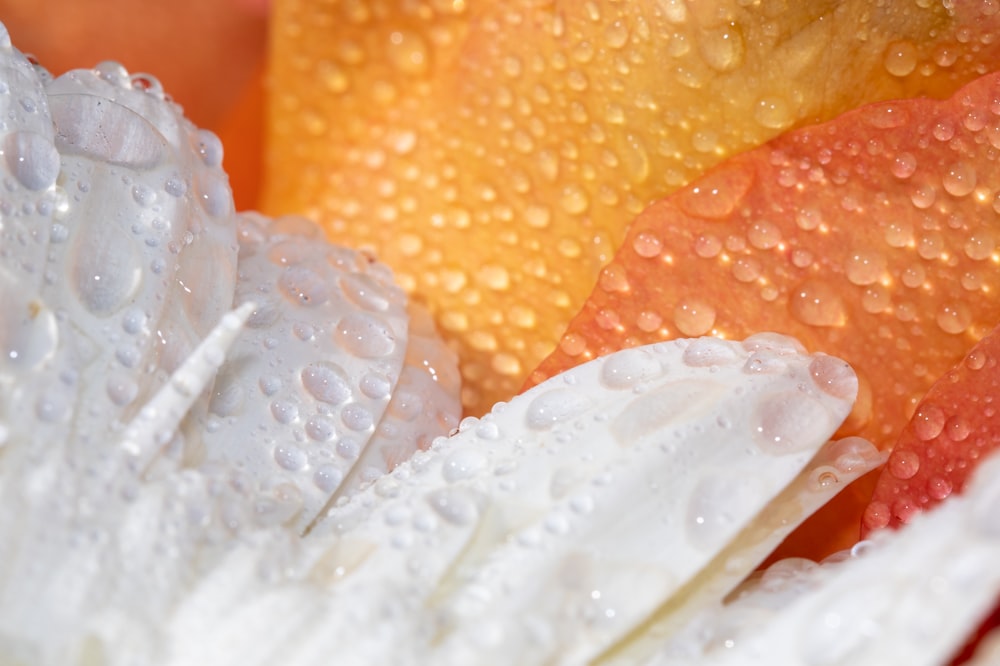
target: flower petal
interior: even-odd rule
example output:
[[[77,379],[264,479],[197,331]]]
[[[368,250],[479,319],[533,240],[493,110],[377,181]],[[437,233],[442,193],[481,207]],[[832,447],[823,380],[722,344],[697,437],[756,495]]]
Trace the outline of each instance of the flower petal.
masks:
[[[859,374],[862,393],[842,434],[859,434],[888,449],[933,381],[959,360],[1000,318],[996,273],[1000,180],[995,160],[1000,146],[1000,75],[987,75],[945,101],[917,100],[881,103],[850,112],[829,123],[791,132],[757,150],[737,156],[689,187],[647,209],[634,223],[620,252],[602,272],[598,285],[554,353],[533,375],[535,381],[607,351],[674,337],[707,334],[739,338],[758,330],[774,330],[797,337],[809,348],[836,354],[850,362]],[[836,547],[848,547],[856,536],[850,535]]]
[[[833,115],[867,101],[920,94],[945,95],[995,63],[1000,45],[994,38],[1000,19],[988,3],[958,3],[955,9],[907,0],[873,6],[867,1],[800,3],[774,11],[740,1],[592,3],[430,1],[389,6],[372,3],[283,0],[275,3],[265,207],[271,213],[303,213],[322,222],[335,240],[372,249],[395,270],[406,290],[423,295],[440,326],[459,345],[466,409],[476,415],[513,394],[527,373],[552,348],[607,261],[620,246],[627,223],[647,205],[728,156],[760,144],[790,127]]]
[[[992,404],[1000,390],[1000,329],[995,329],[973,348],[964,359],[935,383],[918,406],[913,417],[903,430],[881,475],[871,503],[866,510],[863,526],[866,531],[887,526],[896,527],[912,519],[917,513],[933,506],[953,493],[960,493],[971,475],[986,456],[999,446],[1000,417]]]
[[[676,664],[847,664],[858,665],[898,663],[930,665],[948,663],[975,624],[988,614],[1000,593],[1000,569],[995,565],[1000,554],[1000,494],[995,480],[1000,472],[1000,457],[994,456],[980,467],[965,496],[957,496],[898,531],[882,531],[853,550],[850,556],[818,566],[799,562],[783,562],[766,571],[761,579],[724,607],[704,616],[671,639],[661,656],[648,662],[649,666]]]

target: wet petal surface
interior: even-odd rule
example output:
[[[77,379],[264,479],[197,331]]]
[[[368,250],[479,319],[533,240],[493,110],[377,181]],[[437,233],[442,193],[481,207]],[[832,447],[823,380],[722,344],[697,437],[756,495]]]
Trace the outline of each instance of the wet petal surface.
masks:
[[[265,207],[272,213],[301,212],[321,221],[334,239],[372,249],[397,272],[406,290],[423,294],[437,322],[459,346],[467,410],[482,414],[495,400],[509,398],[533,366],[550,352],[605,264],[620,246],[628,222],[643,208],[731,154],[758,145],[789,127],[832,116],[866,101],[923,94],[942,95],[992,67],[999,45],[993,38],[999,18],[990,3],[962,3],[953,10],[906,1],[873,7],[869,2],[814,3],[785,7],[745,6],[742,2],[510,3],[425,2],[396,4],[372,0],[338,3],[286,0],[276,3]]]

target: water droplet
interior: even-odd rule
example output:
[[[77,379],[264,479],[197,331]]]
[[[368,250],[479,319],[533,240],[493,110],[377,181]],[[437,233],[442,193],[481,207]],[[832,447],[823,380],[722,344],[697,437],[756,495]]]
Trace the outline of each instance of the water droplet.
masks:
[[[821,390],[839,399],[853,401],[858,392],[858,381],[857,377],[849,364],[842,360],[832,356],[822,355],[816,355],[809,364],[809,371],[814,381]]]
[[[305,453],[296,446],[288,444],[282,444],[275,447],[273,452],[273,456],[278,465],[287,470],[295,472],[304,469],[308,464],[308,459]]]
[[[566,213],[573,215],[581,214],[587,210],[589,206],[589,200],[585,191],[579,185],[567,185],[562,191],[560,199],[560,205]]]
[[[747,233],[747,238],[751,245],[758,249],[765,250],[770,249],[778,245],[781,241],[781,231],[777,226],[770,222],[762,220],[752,223]]]
[[[629,290],[629,281],[624,267],[618,264],[611,264],[604,268],[601,272],[598,283],[601,289],[609,293],[627,293]]]
[[[824,433],[831,431],[831,415],[821,402],[800,393],[784,392],[767,395],[763,398],[757,410],[758,425],[753,430],[755,440],[764,452],[777,455],[792,453],[806,449],[822,438]]]
[[[904,77],[913,72],[917,64],[918,52],[916,46],[910,41],[902,40],[890,43],[887,47],[883,57],[883,63],[886,70],[889,74],[898,77]]]
[[[633,241],[633,248],[638,255],[645,258],[652,258],[658,256],[662,250],[662,242],[658,236],[651,232],[647,231],[643,231],[636,235]]]
[[[211,168],[219,167],[222,165],[224,153],[223,145],[218,136],[209,130],[199,129],[196,134],[196,149],[204,165]]]
[[[301,371],[300,376],[303,386],[315,399],[328,404],[337,405],[344,403],[351,398],[352,392],[348,381],[346,372],[338,365],[328,362],[316,362],[308,366]]]
[[[772,129],[783,129],[791,125],[794,119],[792,110],[786,99],[779,96],[767,96],[758,100],[754,107],[754,117],[757,122],[764,127]]]
[[[845,326],[847,319],[847,313],[845,304],[836,289],[831,285],[818,279],[809,279],[798,286],[789,297],[789,309],[792,315],[803,323],[813,326],[836,327]]]
[[[141,262],[132,240],[116,227],[101,220],[87,225],[78,233],[70,265],[72,287],[78,299],[92,313],[99,316],[108,316],[126,305],[138,290],[142,275]]]
[[[295,421],[298,417],[298,407],[293,403],[283,400],[274,400],[269,407],[273,418],[279,423],[287,425]]]
[[[661,375],[663,371],[659,362],[646,351],[639,349],[628,349],[616,353],[606,358],[601,368],[600,377],[601,383],[608,388],[617,390],[633,388],[639,384],[655,378]]]
[[[613,49],[621,49],[628,41],[630,33],[628,26],[624,21],[618,19],[605,26],[604,35],[606,44]]]
[[[731,364],[741,360],[741,356],[731,343],[714,338],[701,338],[694,340],[685,348],[682,358],[685,364],[692,367],[700,367],[721,366]]]
[[[701,55],[707,65],[714,70],[721,73],[733,71],[743,65],[745,56],[745,45],[742,32],[736,24],[731,24],[714,30],[703,31],[697,41]]]
[[[946,421],[945,416],[941,409],[929,404],[924,404],[918,409],[911,422],[915,434],[921,441],[929,441],[939,436],[943,430]]]
[[[943,306],[937,314],[936,321],[941,330],[950,334],[959,334],[965,332],[972,323],[972,314],[968,306],[963,303],[960,302]]]
[[[448,455],[442,463],[442,476],[446,482],[451,483],[474,477],[483,471],[488,467],[488,460],[482,452],[471,449],[461,449]]]
[[[902,480],[906,480],[915,476],[919,469],[920,465],[920,459],[914,452],[900,449],[896,449],[890,456],[887,465],[889,472],[896,478]]]
[[[345,405],[341,412],[341,418],[346,427],[356,432],[363,432],[370,429],[374,426],[374,418],[371,412],[365,406],[355,403]]]
[[[376,358],[390,355],[396,348],[396,340],[394,335],[387,325],[381,320],[369,315],[355,313],[347,315],[338,323],[335,335],[336,341],[346,350],[353,355],[363,358]]]
[[[965,244],[964,249],[966,255],[971,259],[977,261],[988,259],[996,249],[996,236],[992,229],[982,228],[975,231],[970,235]]]
[[[910,178],[915,173],[917,165],[916,157],[912,154],[907,152],[903,152],[896,155],[890,167],[892,174],[897,178],[903,180]]]
[[[325,280],[313,271],[303,266],[292,266],[285,269],[280,276],[278,282],[279,289],[286,299],[295,304],[310,307],[314,307],[325,303],[329,297],[329,288]]]
[[[338,467],[328,464],[319,466],[313,476],[313,482],[316,487],[324,492],[331,493],[339,487],[343,479],[343,473]]]
[[[421,75],[428,71],[430,64],[430,56],[427,44],[419,34],[407,31],[392,31],[389,36],[387,51],[388,59],[392,66],[403,73],[411,75]]]
[[[547,206],[535,204],[527,207],[524,212],[524,218],[526,223],[530,226],[537,229],[547,228],[551,220],[551,212]]]
[[[526,420],[528,427],[534,430],[544,430],[550,428],[556,424],[573,418],[585,412],[591,405],[590,399],[585,395],[575,390],[568,388],[558,388],[549,390],[534,398],[528,406],[526,414]]]
[[[695,252],[699,257],[706,258],[712,258],[718,255],[722,249],[722,242],[717,236],[711,235],[700,235],[695,242],[694,248]]]
[[[971,429],[967,421],[960,416],[955,415],[948,420],[945,425],[945,433],[953,442],[960,442],[966,440],[971,433]]]
[[[953,487],[952,483],[946,478],[939,476],[932,476],[927,483],[927,491],[929,496],[934,499],[940,501],[945,499],[952,494]]]
[[[443,488],[431,492],[426,495],[426,500],[433,510],[445,521],[454,525],[462,526],[474,523],[478,516],[478,509],[475,496],[472,491],[464,488]]]
[[[4,154],[7,166],[21,185],[32,191],[42,191],[54,185],[61,169],[61,158],[56,148],[48,138],[33,132],[25,131],[17,131],[9,134],[4,140]]]
[[[745,169],[738,170],[728,169],[704,177],[688,188],[675,195],[677,204],[688,215],[709,219],[725,219],[735,210],[753,183],[754,175],[752,171]]]
[[[337,432],[334,423],[328,418],[322,415],[314,415],[307,419],[304,430],[306,434],[312,441],[323,442],[333,439]]]
[[[127,375],[118,373],[113,373],[107,380],[106,388],[107,394],[112,403],[120,407],[130,404],[137,397],[139,388],[137,384],[132,378]]]
[[[196,194],[204,211],[212,217],[220,218],[228,216],[233,211],[233,202],[231,190],[224,174],[214,171],[200,172],[195,180]]]
[[[977,175],[974,166],[966,162],[956,162],[948,167],[942,179],[942,183],[945,190],[954,197],[962,197],[968,195],[975,189],[977,182]]]
[[[704,335],[710,332],[715,323],[716,317],[715,308],[702,299],[689,297],[681,300],[675,307],[673,313],[674,324],[683,335],[693,337]]]
[[[855,250],[848,254],[845,264],[845,274],[851,283],[857,285],[869,285],[878,281],[885,270],[885,257],[879,252],[869,247]]]

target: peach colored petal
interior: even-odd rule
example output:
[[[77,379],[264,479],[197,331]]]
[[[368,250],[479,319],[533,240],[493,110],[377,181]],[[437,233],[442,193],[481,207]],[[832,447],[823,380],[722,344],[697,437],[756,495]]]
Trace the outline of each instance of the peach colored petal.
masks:
[[[891,446],[934,380],[956,363],[1000,318],[1000,169],[1000,73],[978,79],[944,103],[925,99],[881,103],[850,112],[829,123],[791,132],[759,149],[734,158],[685,189],[647,209],[634,223],[618,255],[602,272],[597,286],[556,350],[531,377],[533,383],[589,358],[617,349],[669,338],[703,335],[740,338],[756,331],[771,330],[795,336],[811,349],[827,351],[852,363],[863,385],[857,406],[840,434],[861,434],[885,449]]]
[[[34,54],[55,75],[72,68],[91,66],[103,60],[119,60],[132,72],[145,72],[155,75],[196,124],[215,129],[238,94],[249,82],[262,61],[266,39],[267,17],[252,0],[179,0],[136,3],[132,0],[47,0],[43,3],[26,0],[0,0],[0,16],[11,33],[16,34],[19,49]]]
[[[510,397],[531,367],[550,351],[605,263],[619,247],[627,222],[648,204],[733,153],[758,145],[789,127],[834,115],[869,100],[922,94],[943,95],[996,63],[1000,43],[994,38],[1000,19],[989,4],[961,3],[952,15],[937,3],[927,9],[908,0],[877,6],[862,0],[745,7],[737,0],[710,2],[468,2],[461,0],[414,2],[282,0],[275,4],[265,208],[272,212],[303,212],[323,222],[335,240],[376,249],[410,290],[425,297],[441,328],[455,341],[462,359],[468,411],[481,413],[496,399]]]

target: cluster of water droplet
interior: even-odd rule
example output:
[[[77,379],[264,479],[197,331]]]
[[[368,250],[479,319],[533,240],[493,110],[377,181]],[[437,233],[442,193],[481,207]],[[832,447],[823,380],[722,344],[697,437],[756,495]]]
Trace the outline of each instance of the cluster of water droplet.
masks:
[[[921,94],[972,75],[970,61],[990,62],[997,22],[987,3],[969,5],[958,18],[924,2],[882,25],[881,14],[853,6],[798,6],[794,12],[769,13],[752,4],[726,1],[712,11],[681,2],[653,4],[582,2],[569,6],[543,1],[470,10],[467,2],[426,2],[390,9],[370,0],[298,6],[275,35],[279,58],[275,105],[280,112],[278,149],[325,176],[303,180],[298,169],[277,168],[271,175],[271,193],[282,209],[307,210],[339,236],[377,247],[407,290],[429,294],[437,321],[460,343],[466,407],[474,414],[515,393],[525,373],[551,349],[556,331],[576,312],[609,256],[620,246],[627,225],[649,202],[677,188],[727,156],[759,144],[807,118],[830,117],[865,100]],[[673,327],[683,336],[698,336],[714,330],[717,313],[703,301],[692,299],[667,310],[642,312],[641,330],[650,332]],[[834,292],[822,281],[806,283],[792,299],[791,314],[814,325],[841,326],[847,313]],[[726,269],[748,284],[768,277],[758,259],[737,257]],[[750,247],[770,247],[783,239],[766,220],[754,220]],[[948,182],[954,192],[969,188],[968,168],[960,166]],[[728,238],[706,234],[702,250],[718,253]],[[950,329],[968,325],[964,312],[941,314]],[[607,270],[601,281],[618,291],[628,284]],[[665,238],[636,239],[645,257]],[[760,295],[770,302],[781,295],[772,283],[762,285]],[[816,77],[816,71],[839,71],[837,77]],[[862,268],[852,274],[871,285]],[[813,263],[804,251],[796,260]]]
[[[54,78],[17,51],[0,25],[0,397],[0,599],[0,652],[21,663],[84,663],[110,645],[130,645],[149,658],[157,627],[192,584],[249,541],[262,545],[250,558],[255,581],[284,575],[286,553],[336,491],[351,492],[456,425],[460,414],[456,360],[419,307],[409,307],[387,268],[368,256],[327,244],[312,222],[235,215],[218,137],[189,123],[154,79],[109,62]]]
[[[351,599],[353,614],[327,627],[335,635],[351,635],[365,622],[375,622],[387,602],[422,609],[431,595],[445,594],[435,605],[433,624],[448,628],[433,649],[418,617],[402,615],[379,647],[362,638],[351,654],[395,654],[386,644],[430,651],[434,663],[461,663],[477,654],[478,663],[540,662],[555,655],[581,660],[605,648],[659,604],[726,543],[800,470],[847,412],[856,387],[849,367],[826,356],[807,357],[797,342],[780,336],[760,335],[741,343],[713,339],[685,340],[623,351],[574,369],[504,404],[480,419],[466,418],[452,438],[439,440],[358,495],[337,502],[312,535],[320,539],[334,537],[347,554],[372,543],[362,563],[344,561],[345,575],[330,592]],[[805,476],[800,492],[830,496],[831,488],[880,462],[872,447],[847,444],[823,456]]]

